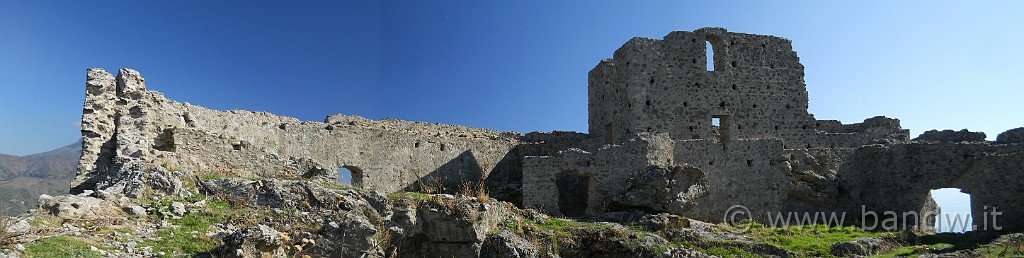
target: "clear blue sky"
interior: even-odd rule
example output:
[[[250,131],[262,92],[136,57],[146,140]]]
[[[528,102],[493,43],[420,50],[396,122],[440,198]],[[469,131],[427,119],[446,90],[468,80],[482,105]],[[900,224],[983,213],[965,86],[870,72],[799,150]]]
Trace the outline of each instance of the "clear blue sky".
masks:
[[[112,71],[125,66],[141,71],[149,86],[173,99],[218,109],[260,110],[311,120],[322,120],[327,114],[342,113],[377,119],[391,117],[409,120],[450,123],[512,131],[587,130],[586,77],[589,70],[633,36],[660,38],[672,30],[691,30],[708,26],[728,27],[729,31],[777,35],[791,39],[806,69],[811,111],[819,119],[838,119],[850,124],[879,114],[899,118],[915,135],[929,129],[967,129],[985,131],[992,140],[999,132],[1024,125],[1022,93],[1024,69],[1024,2],[887,1],[838,3],[831,1],[744,2],[620,1],[540,2],[514,1],[301,2],[238,1],[2,1],[0,11],[0,153],[22,155],[48,150],[77,141],[86,67],[101,67]]]

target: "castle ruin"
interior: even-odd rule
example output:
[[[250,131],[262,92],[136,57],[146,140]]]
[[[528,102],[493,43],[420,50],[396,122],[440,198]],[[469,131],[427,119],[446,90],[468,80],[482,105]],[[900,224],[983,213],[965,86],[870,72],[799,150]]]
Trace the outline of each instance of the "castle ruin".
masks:
[[[971,194],[973,218],[983,218],[997,206],[1001,231],[1024,232],[1024,205],[1019,194],[1024,188],[1024,129],[1013,129],[990,143],[972,132],[931,131],[912,141],[897,119],[875,116],[855,125],[814,118],[809,112],[803,67],[789,40],[778,37],[727,32],[720,28],[705,28],[691,32],[675,31],[660,39],[634,38],[589,72],[589,134],[569,132],[537,132],[522,134],[452,125],[390,120],[375,121],[353,116],[331,115],[322,122],[312,122],[260,112],[214,110],[166,99],[161,93],[146,90],[145,81],[137,71],[122,68],[116,76],[101,69],[88,69],[82,125],[83,155],[71,191],[104,190],[137,197],[149,190],[139,181],[159,179],[168,170],[185,170],[239,177],[323,180],[337,180],[338,167],[352,170],[352,183],[364,189],[385,192],[417,190],[436,180],[456,190],[463,182],[486,182],[495,197],[554,215],[576,217],[630,210],[671,213],[706,221],[720,221],[732,205],[744,205],[758,221],[768,212],[845,212],[858,218],[862,211],[935,213],[937,208],[928,193],[931,189],[954,187]],[[713,46],[714,60],[706,60],[706,42]],[[919,224],[930,228],[932,222],[926,218]]]

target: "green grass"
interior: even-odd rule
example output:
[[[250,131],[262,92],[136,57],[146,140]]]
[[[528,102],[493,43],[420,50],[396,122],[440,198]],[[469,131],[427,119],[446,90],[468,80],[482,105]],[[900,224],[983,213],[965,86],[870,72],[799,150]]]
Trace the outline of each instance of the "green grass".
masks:
[[[166,257],[171,257],[185,255],[192,255],[206,253],[213,251],[222,244],[220,240],[206,235],[210,226],[216,223],[226,223],[230,217],[233,210],[231,206],[227,201],[215,199],[209,199],[205,208],[201,210],[195,210],[179,219],[168,219],[166,220],[179,227],[167,227],[159,229],[154,233],[161,239],[158,241],[145,241],[139,246],[154,246],[154,253],[161,252],[166,253]]]
[[[738,231],[746,229],[744,235],[752,239],[751,244],[762,243],[772,245],[784,249],[802,257],[829,257],[832,245],[838,243],[851,241],[863,237],[879,237],[892,236],[898,233],[865,231],[859,228],[850,226],[846,227],[836,227],[814,226],[783,228],[771,228],[758,223],[748,222],[750,224],[742,224],[734,227],[726,226],[722,228],[730,231]],[[673,239],[670,246],[679,246],[700,251],[706,254],[727,257],[756,257],[757,255],[734,245],[736,241],[724,240],[717,240],[694,243],[679,239]]]
[[[551,218],[541,221],[537,221],[526,219],[514,221],[515,220],[506,220],[500,223],[499,227],[506,229],[521,235],[527,235],[527,237],[539,237],[550,245],[552,253],[557,254],[561,252],[561,244],[565,243],[572,242],[576,236],[576,232],[580,230],[609,230],[611,235],[625,236],[628,232],[614,228],[606,224],[599,223],[581,222],[569,219],[557,218]]]
[[[204,174],[200,175],[200,178],[205,181],[214,180],[220,180],[226,177],[220,174],[207,173],[209,174]]]
[[[726,247],[714,247],[703,250],[705,254],[726,257],[760,257],[760,256],[749,252],[740,248],[733,246]]]
[[[432,201],[433,197],[429,194],[417,192],[395,192],[388,194],[388,198],[393,200],[406,199],[413,200]]]
[[[941,250],[948,247],[952,247],[952,244],[942,243],[938,243],[940,244],[925,245],[903,246],[889,253],[876,256],[881,258],[896,257],[901,257],[914,256],[922,254],[932,253],[937,250]]]
[[[1019,257],[1024,256],[1024,243],[1018,242],[1014,243],[1003,243],[994,245],[986,246],[980,249],[979,248],[980,253],[979,256],[984,257]]]
[[[745,234],[759,241],[774,245],[795,253],[801,256],[830,256],[831,246],[837,243],[852,241],[862,237],[875,237],[894,236],[898,233],[886,232],[865,231],[859,228],[853,226],[839,227],[828,227],[821,225],[785,228],[777,228],[765,227],[763,224],[753,223],[749,226],[749,231]]]
[[[881,255],[878,257],[890,257],[913,256],[921,254],[926,254],[941,252],[950,252],[962,250],[977,250],[976,255],[980,257],[1018,257],[1024,255],[1024,243],[1013,243],[1015,242],[984,245],[990,240],[976,238],[970,234],[948,233],[940,233],[938,234],[920,236],[919,240],[921,244],[912,246],[905,246],[886,254]]]
[[[25,250],[26,257],[45,257],[62,258],[66,257],[70,258],[79,257],[89,258],[96,257],[102,257],[99,253],[91,250],[92,245],[102,249],[109,249],[99,244],[86,240],[78,238],[66,236],[56,236],[35,241],[26,245]]]

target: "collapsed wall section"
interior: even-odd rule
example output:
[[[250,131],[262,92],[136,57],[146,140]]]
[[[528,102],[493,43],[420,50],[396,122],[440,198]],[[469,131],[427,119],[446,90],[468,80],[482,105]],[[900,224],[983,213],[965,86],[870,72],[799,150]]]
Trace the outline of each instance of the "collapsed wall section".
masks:
[[[591,152],[576,148],[564,150],[550,156],[526,156],[523,161],[523,206],[539,210],[545,213],[561,216],[579,216],[602,213],[615,210],[619,196],[627,190],[629,178],[645,173],[651,167],[670,168],[672,163],[672,143],[667,134],[649,134],[643,133],[621,145],[608,145]]]

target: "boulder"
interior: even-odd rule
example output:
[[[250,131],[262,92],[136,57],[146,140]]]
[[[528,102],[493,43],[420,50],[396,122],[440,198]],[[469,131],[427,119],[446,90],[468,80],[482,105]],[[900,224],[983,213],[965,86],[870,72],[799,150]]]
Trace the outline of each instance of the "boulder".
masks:
[[[94,197],[81,195],[65,195],[54,197],[44,195],[39,198],[39,207],[58,217],[66,219],[86,220],[103,219],[117,217],[123,217],[126,215],[119,206],[112,202]]]
[[[866,237],[864,238],[859,238],[853,241],[837,243],[832,246],[830,253],[835,256],[845,257],[862,256],[877,255],[889,249],[886,241],[882,239],[871,237]]]
[[[225,257],[285,257],[286,253],[283,247],[285,244],[278,231],[268,226],[260,224],[252,227],[237,231],[224,238],[224,245],[220,250],[220,256]]]
[[[534,245],[529,241],[518,235],[506,231],[502,231],[487,236],[482,245],[480,253],[480,257],[514,258],[540,257],[540,253]]]
[[[123,207],[123,210],[130,215],[138,217],[145,216],[147,215],[147,212],[145,208],[141,206],[135,205],[131,205],[133,206],[129,206]]]
[[[21,220],[14,224],[10,226],[6,229],[7,232],[16,233],[20,233],[25,232],[31,229],[32,226],[27,222],[27,219],[23,220]]]
[[[180,202],[173,202],[170,207],[172,208],[170,210],[173,215],[178,216],[183,216],[185,215],[187,211],[184,204]]]

